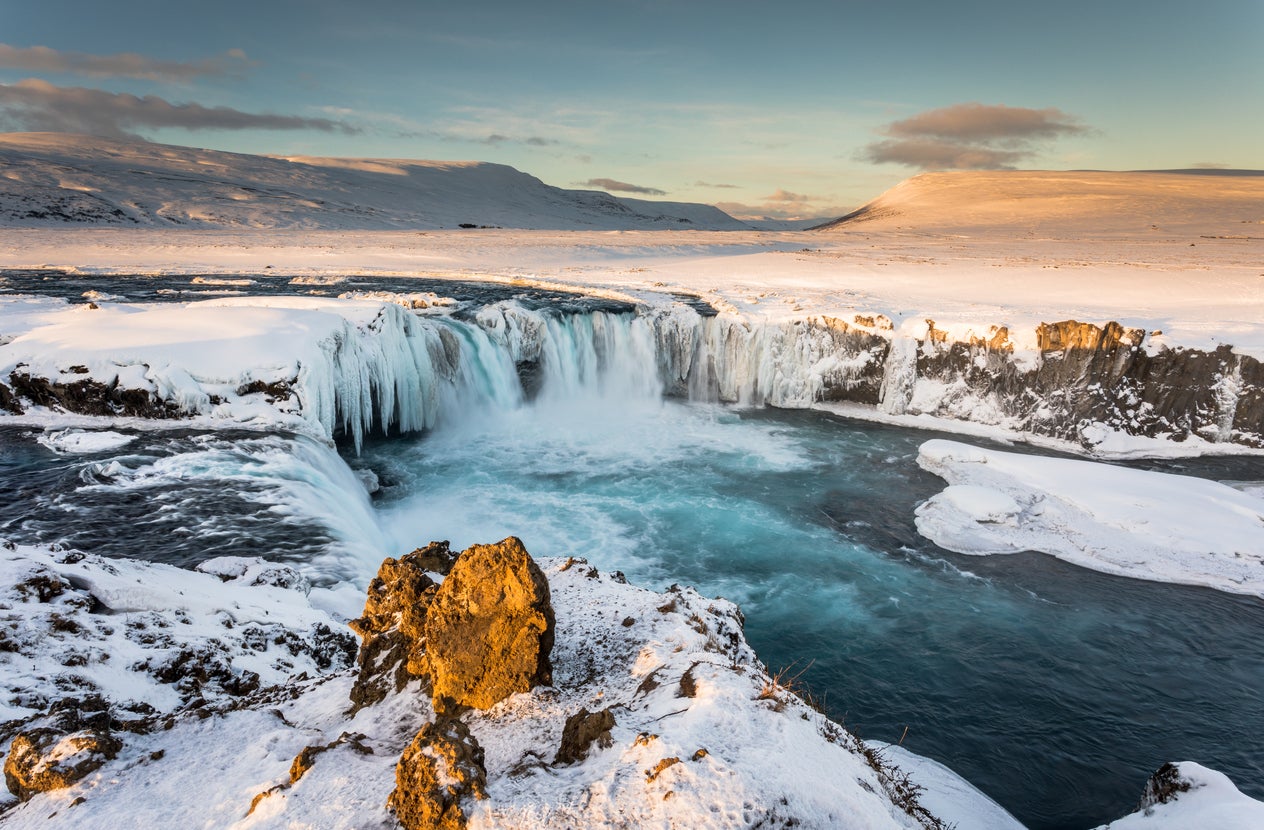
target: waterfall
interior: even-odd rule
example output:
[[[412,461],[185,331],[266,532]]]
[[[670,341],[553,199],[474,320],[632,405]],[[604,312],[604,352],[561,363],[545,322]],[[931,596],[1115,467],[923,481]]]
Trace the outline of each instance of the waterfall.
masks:
[[[1234,414],[1255,393],[1258,362],[1237,356],[1212,377],[1189,369],[1181,352],[1159,352],[1142,365],[1132,350],[1118,352],[1131,375],[1121,382],[1092,367],[1093,351],[1079,350],[1036,359],[982,339],[941,345],[929,353],[921,340],[864,324],[820,316],[774,321],[755,320],[732,314],[704,316],[687,304],[643,306],[631,311],[566,312],[528,308],[512,300],[483,306],[467,317],[419,314],[397,306],[386,306],[370,325],[347,323],[324,343],[322,355],[303,364],[297,384],[303,416],[329,435],[349,435],[358,447],[371,429],[415,432],[458,421],[473,412],[510,411],[533,399],[554,404],[584,401],[653,402],[666,395],[704,401],[803,409],[821,401],[847,401],[871,405],[887,415],[923,414],[993,423],[1079,441],[1084,424],[1098,423],[1129,434],[1198,434],[1210,440],[1236,441]],[[1163,374],[1170,374],[1182,385],[1201,385],[1209,405],[1163,392]],[[1060,372],[1058,359],[1084,364],[1082,374]],[[1138,409],[1124,398],[1154,396],[1157,403]]]

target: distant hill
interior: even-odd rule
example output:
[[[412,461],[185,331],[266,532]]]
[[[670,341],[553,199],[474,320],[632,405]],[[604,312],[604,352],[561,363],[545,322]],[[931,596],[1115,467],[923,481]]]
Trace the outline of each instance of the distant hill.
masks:
[[[286,228],[368,230],[454,228],[462,224],[527,229],[744,229],[748,226],[710,205],[623,199],[598,191],[560,189],[509,166],[489,163],[259,156],[56,133],[0,133],[0,227],[44,227],[64,225],[282,229]]]
[[[1114,172],[1086,171],[974,171],[927,173],[906,180],[855,211],[815,229],[831,231],[870,229],[973,233],[985,231],[1062,236],[1084,236],[1161,231],[1218,235],[1264,237],[1264,176],[1258,171],[1198,170]]]

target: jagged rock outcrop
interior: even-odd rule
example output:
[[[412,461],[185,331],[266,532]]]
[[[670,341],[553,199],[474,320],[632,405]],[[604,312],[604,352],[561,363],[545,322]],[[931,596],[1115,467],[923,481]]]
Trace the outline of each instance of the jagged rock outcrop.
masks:
[[[550,655],[554,640],[554,618],[547,579],[515,536],[492,545],[475,545],[463,551],[429,604],[424,625],[426,663],[436,710],[445,711],[456,707],[489,708],[509,695],[553,682]]]
[[[21,800],[26,800],[39,793],[71,786],[115,757],[122,746],[121,741],[108,733],[86,730],[68,734],[47,727],[18,734],[13,740],[3,769],[8,790]]]
[[[400,691],[410,680],[426,676],[424,625],[428,608],[439,586],[429,573],[446,572],[453,560],[447,541],[433,542],[398,559],[386,558],[368,588],[365,608],[361,616],[347,624],[363,639],[357,659],[359,673],[351,692],[352,712],[382,700],[391,691]]]
[[[404,752],[396,768],[396,788],[388,797],[388,804],[405,830],[463,830],[467,825],[466,814],[461,804],[471,799],[485,799],[486,774],[483,750],[464,723],[454,718],[441,718],[436,722],[425,725]]]

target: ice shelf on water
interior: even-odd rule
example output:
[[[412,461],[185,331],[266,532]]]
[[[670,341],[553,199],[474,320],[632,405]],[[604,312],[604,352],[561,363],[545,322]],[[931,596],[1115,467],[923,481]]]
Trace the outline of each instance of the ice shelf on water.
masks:
[[[1081,566],[1121,576],[1205,586],[1235,593],[1264,596],[1264,498],[1213,481],[1070,459],[1046,458],[989,450],[950,441],[933,440],[921,445],[918,461],[923,468],[944,478],[950,486],[917,508],[917,530],[943,547],[961,553],[982,555],[1033,550],[1044,551]]]

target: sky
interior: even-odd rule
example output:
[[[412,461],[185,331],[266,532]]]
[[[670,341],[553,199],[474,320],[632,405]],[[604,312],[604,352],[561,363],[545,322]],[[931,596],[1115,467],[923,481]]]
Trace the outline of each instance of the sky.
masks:
[[[557,186],[605,189],[618,195],[717,204],[737,216],[835,216],[857,207],[912,174],[938,169],[1166,169],[1205,166],[1264,168],[1264,0],[1065,0],[1061,2],[904,0],[765,1],[637,0],[590,2],[239,0],[187,4],[170,0],[0,0],[0,131],[57,130],[261,154],[480,160],[509,164]]]

